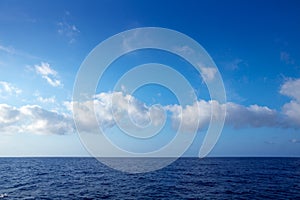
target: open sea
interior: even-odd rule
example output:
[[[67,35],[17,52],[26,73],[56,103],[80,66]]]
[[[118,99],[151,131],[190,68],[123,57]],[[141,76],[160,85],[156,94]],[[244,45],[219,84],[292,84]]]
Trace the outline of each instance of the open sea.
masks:
[[[206,158],[202,159],[194,158],[181,158],[172,164],[165,168],[157,171],[141,174],[130,174],[121,172],[111,169],[92,158],[0,158],[0,199],[120,199],[300,199],[300,158]],[[119,159],[121,165],[126,165],[123,159]]]

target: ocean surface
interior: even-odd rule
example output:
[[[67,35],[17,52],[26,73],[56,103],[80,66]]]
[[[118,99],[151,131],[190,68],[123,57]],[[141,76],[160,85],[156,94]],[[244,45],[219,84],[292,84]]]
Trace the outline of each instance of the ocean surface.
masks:
[[[92,158],[0,158],[0,199],[295,199],[300,198],[300,158],[206,158],[202,159],[194,158],[181,158],[167,167],[158,171],[141,174],[130,174],[121,172],[111,169]],[[119,159],[120,164],[126,165],[126,161]]]

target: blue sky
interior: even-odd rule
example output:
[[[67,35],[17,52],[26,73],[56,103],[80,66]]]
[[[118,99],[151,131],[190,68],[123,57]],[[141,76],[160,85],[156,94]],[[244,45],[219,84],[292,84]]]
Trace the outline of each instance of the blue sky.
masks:
[[[75,130],[70,106],[75,78],[81,64],[90,51],[97,45],[109,37],[132,28],[147,27],[162,27],[182,32],[200,43],[210,55],[216,64],[223,79],[227,97],[227,121],[217,144],[210,155],[215,156],[300,156],[300,36],[300,5],[298,1],[128,1],[55,1],[2,1],[0,6],[0,156],[71,155],[88,156],[80,142]],[[174,67],[190,81],[197,93],[198,101],[204,100],[202,109],[209,104],[209,97],[205,84],[192,67],[183,60],[169,53],[155,50],[146,50],[126,55],[115,62],[98,85],[97,94],[102,93],[97,100],[104,101],[122,74],[136,65],[151,62],[160,62]],[[165,106],[179,104],[175,97],[168,89],[156,86],[148,86],[140,89],[133,95],[137,102],[142,102],[149,106],[155,104]],[[159,146],[173,134],[172,119],[167,120],[167,126],[159,140],[143,149],[143,145],[134,146],[142,151]],[[205,132],[206,117],[193,144],[185,155],[196,156]],[[105,118],[105,122],[109,124],[112,139],[128,141],[119,135],[114,123]],[[89,124],[88,130],[92,129],[93,125]]]

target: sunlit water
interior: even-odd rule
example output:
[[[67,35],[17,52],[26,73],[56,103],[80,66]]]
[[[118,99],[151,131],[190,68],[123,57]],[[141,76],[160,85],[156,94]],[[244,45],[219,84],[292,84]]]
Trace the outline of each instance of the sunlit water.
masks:
[[[191,158],[181,158],[171,165],[161,170],[144,174],[128,174],[113,170],[100,163],[96,160],[92,158],[0,158],[0,199],[94,199],[187,199],[191,198],[206,199],[262,199],[266,198],[281,199],[295,199],[300,198],[300,158],[207,158],[203,159]],[[120,165],[126,165],[126,160],[119,158]]]

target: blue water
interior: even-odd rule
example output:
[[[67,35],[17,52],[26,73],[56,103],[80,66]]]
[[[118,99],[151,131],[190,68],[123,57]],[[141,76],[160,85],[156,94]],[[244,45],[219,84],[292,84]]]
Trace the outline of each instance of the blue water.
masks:
[[[100,163],[96,160],[92,158],[0,158],[0,199],[116,199],[227,199],[295,199],[300,198],[300,158],[206,158],[202,159],[192,158],[181,158],[169,166],[161,170],[144,174],[128,174],[113,170]],[[119,159],[120,164],[126,164],[123,159]]]

